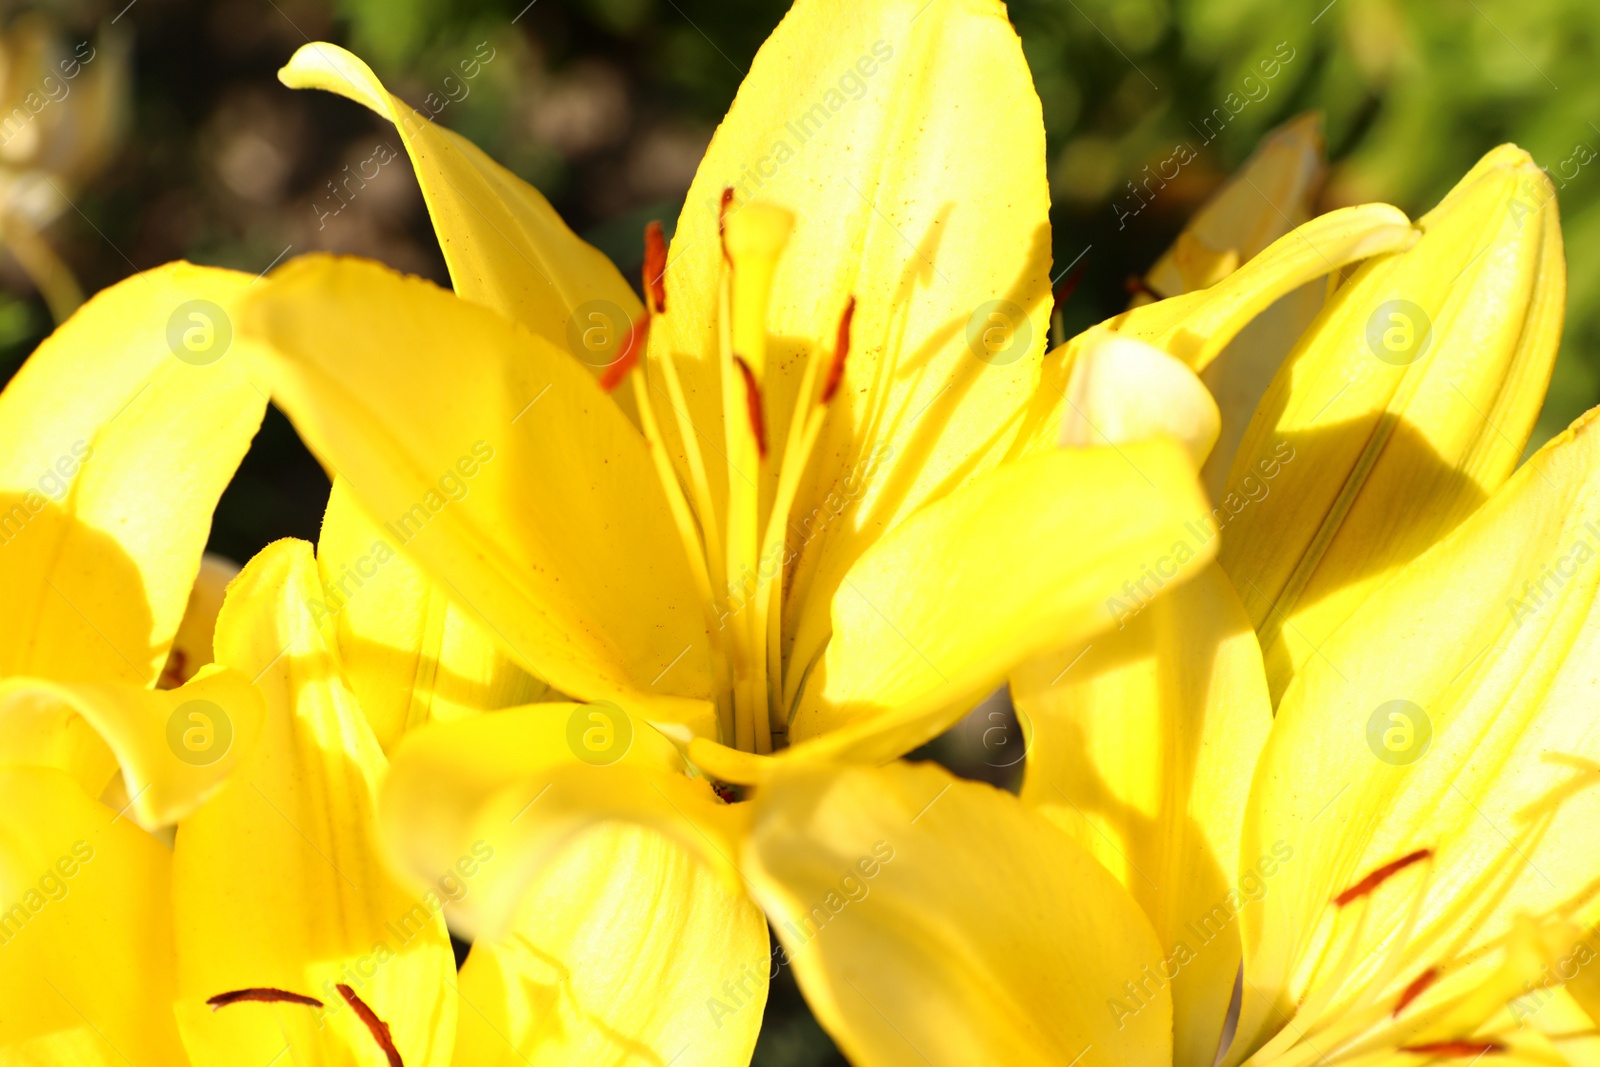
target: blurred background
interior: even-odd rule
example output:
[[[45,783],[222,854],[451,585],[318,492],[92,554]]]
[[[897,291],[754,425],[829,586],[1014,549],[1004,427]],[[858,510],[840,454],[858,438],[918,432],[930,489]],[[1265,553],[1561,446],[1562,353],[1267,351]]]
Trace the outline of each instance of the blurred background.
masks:
[[[393,129],[343,98],[281,88],[274,73],[301,43],[326,38],[357,51],[401,98],[430,110],[543,191],[575,229],[637,277],[643,223],[659,217],[670,226],[702,152],[758,46],[788,7],[786,0],[67,0],[0,7],[0,362],[5,379],[82,295],[176,257],[258,273],[284,258],[316,249],[360,254],[448,283],[418,190]],[[1144,273],[1189,215],[1269,129],[1303,110],[1322,111],[1333,165],[1322,208],[1382,199],[1420,215],[1490,146],[1515,140],[1548,170],[1559,191],[1571,278],[1564,342],[1536,445],[1600,399],[1600,4],[1582,0],[1015,0],[1009,3],[1042,99],[1047,128],[1057,269],[1078,259],[1082,274],[1064,313],[1072,333],[1126,307],[1129,278]],[[273,413],[218,513],[211,547],[241,562],[278,536],[316,537],[328,484],[282,418]],[[842,1063],[784,973],[777,977],[756,1062],[764,1067]],[[934,753],[1004,783],[1020,761],[1020,741],[1003,707],[983,707]],[[1132,188],[1182,144],[1197,155],[1148,206]],[[1233,93],[1226,126],[1204,122]],[[1277,75],[1261,78],[1261,61],[1275,60]],[[341,196],[351,172],[366,184]]]

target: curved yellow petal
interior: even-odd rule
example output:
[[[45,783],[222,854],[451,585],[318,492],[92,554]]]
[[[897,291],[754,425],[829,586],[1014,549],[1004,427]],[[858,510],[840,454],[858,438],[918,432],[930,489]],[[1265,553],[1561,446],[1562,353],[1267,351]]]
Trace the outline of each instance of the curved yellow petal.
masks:
[[[440,893],[415,895],[392,878],[379,854],[374,804],[386,759],[348,691],[339,681],[335,660],[306,606],[320,589],[311,549],[304,541],[279,541],[258,554],[233,583],[217,625],[217,662],[255,678],[267,705],[261,741],[221,792],[179,825],[174,848],[172,893],[178,961],[176,1009],[186,1046],[195,1065],[269,1062],[280,1054],[299,1064],[383,1063],[373,1033],[338,988],[344,984],[389,1028],[403,1062],[424,1067],[449,1063],[455,1032],[454,962],[443,920]],[[263,987],[317,999],[322,1005],[244,1002],[213,1008],[206,1001],[221,994]]]
[[[1529,949],[1531,964],[1510,957],[1523,923],[1592,926],[1600,915],[1600,858],[1583,843],[1600,814],[1600,733],[1594,728],[1593,695],[1600,656],[1600,422],[1593,411],[1526,463],[1499,492],[1448,536],[1373,594],[1294,679],[1282,702],[1256,778],[1243,846],[1247,858],[1282,840],[1296,851],[1259,907],[1244,912],[1246,992],[1236,1061],[1291,1021],[1278,1040],[1329,1050],[1354,1037],[1425,1033],[1441,1012],[1465,1028],[1525,990],[1515,968],[1476,1016],[1450,1007],[1480,994],[1489,978],[1514,964],[1532,981],[1551,953]],[[1425,993],[1391,1021],[1405,989],[1431,969],[1438,973]]]
[[[742,863],[815,1014],[852,1061],[863,1067],[912,1064],[1107,1065],[1170,1063],[1172,1006],[1166,988],[1145,978],[1161,959],[1161,949],[1143,915],[1121,886],[1067,835],[992,786],[957,780],[933,765],[898,764],[876,769],[809,768],[776,777],[760,793]]]
[[[586,1064],[671,1063],[746,1067],[762,1022],[770,966],[767,928],[755,903],[661,833],[639,827],[607,827],[585,832],[530,879],[509,932],[498,938],[480,938],[474,944],[458,980],[462,1007],[455,1062],[459,1067]]]
[[[1310,219],[1327,173],[1321,114],[1303,114],[1268,134],[1248,161],[1196,212],[1178,241],[1146,275],[1146,283],[1161,296],[1175,296],[1211,285],[1198,274],[1202,264],[1227,254],[1236,265],[1250,260],[1270,244]],[[1327,285],[1319,280],[1306,283],[1261,312],[1204,369],[1202,377],[1221,410],[1219,441],[1201,474],[1210,497],[1222,499],[1235,453],[1260,400],[1282,362],[1322,306]]]
[[[332,637],[345,679],[385,751],[390,751],[405,731],[435,719],[445,720],[539,700],[549,688],[515,664],[488,628],[451,603],[445,591],[417,568],[390,531],[366,517],[343,479],[335,478],[316,551],[323,595],[311,604],[312,615]]]
[[[1217,404],[1196,374],[1174,356],[1133,338],[1094,329],[1082,341],[1067,388],[1068,411],[1061,432],[1061,446],[1085,446],[1126,443],[1165,434],[1182,441],[1197,468],[1204,463],[1219,435],[1220,419]]]
[[[299,48],[278,76],[290,88],[314,88],[336,93],[363,105],[392,122],[411,159],[455,289],[463,298],[492,308],[580,360],[597,376],[620,354],[618,341],[627,324],[641,315],[643,308],[629,286],[606,256],[576,236],[537,190],[497,163],[461,135],[432,123],[427,116],[387,91],[365,62],[339,46],[319,41]],[[598,345],[585,344],[583,339],[602,326],[610,340]],[[462,61],[478,69],[494,58],[476,54]],[[436,113],[437,94],[431,94],[423,103]],[[626,390],[616,395],[620,404],[632,405]]]
[[[153,685],[166,660],[194,583],[215,504],[259,426],[267,402],[247,378],[247,363],[233,345],[236,302],[252,279],[249,275],[176,263],[134,276],[96,295],[45,341],[0,395],[0,588],[8,609],[0,614],[0,677],[23,674],[69,681],[121,681]]]
[[[737,813],[718,800],[705,780],[686,778],[683,758],[663,735],[613,704],[548,703],[429,726],[409,735],[397,750],[392,771],[385,784],[380,811],[389,851],[412,876],[430,881],[449,871],[454,859],[482,839],[503,858],[481,879],[471,897],[453,903],[448,913],[453,927],[473,937],[499,937],[511,929],[528,883],[579,836],[607,823],[649,827],[667,834],[731,882],[735,879],[731,841],[737,834]]]
[[[1266,458],[1285,459],[1271,491],[1227,523],[1221,557],[1261,635],[1274,697],[1373,589],[1471,513],[1515,470],[1542,404],[1561,333],[1565,267],[1553,187],[1527,154],[1508,146],[1490,153],[1437,208],[1418,222],[1423,237],[1405,253],[1370,262],[1342,285],[1273,381],[1239,449],[1229,481],[1238,483]]]
[[[1420,235],[1401,211],[1388,205],[1373,204],[1341,209],[1317,217],[1279,238],[1258,255],[1210,287],[1130,309],[1100,324],[1100,328],[1145,342],[1171,354],[1204,376],[1218,355],[1262,316],[1275,317],[1280,301],[1318,279],[1358,261],[1403,250],[1416,243]],[[1041,381],[1028,415],[1022,451],[1043,449],[1053,442],[1068,410],[1067,384],[1079,350],[1099,331],[1089,331],[1048,352],[1041,369]]]
[[[390,850],[413,875],[440,883],[460,883],[460,856],[478,859],[476,875],[450,901],[451,923],[476,939],[461,976],[462,1015],[457,1063],[621,1063],[632,1057],[667,1063],[745,1064],[759,1028],[768,975],[766,925],[733,874],[737,813],[715,799],[706,783],[685,778],[683,762],[667,739],[614,706],[551,703],[430,725],[408,736],[399,746],[380,806]]]
[[[1248,618],[1225,575],[1212,563],[1192,580],[1156,599],[1121,628],[1027,662],[1012,675],[1011,693],[1030,740],[1021,800],[1047,814],[1117,877],[1144,910],[1155,930],[1173,1003],[1175,1064],[1210,1067],[1215,1058],[1241,956],[1238,913],[1268,893],[1283,856],[1272,852],[1241,857],[1239,843],[1251,778],[1272,718],[1259,646]]]
[[[835,756],[874,763],[897,756],[936,735],[1002,682],[1012,667],[1036,653],[1093,636],[1163,587],[1194,572],[1216,552],[1216,539],[1197,524],[1208,514],[1188,451],[1172,438],[1163,437],[1121,446],[1058,449],[1001,466],[919,513],[874,546],[853,569],[833,603],[832,640],[808,672],[791,723],[792,758]]]
[[[82,792],[66,774],[48,768],[0,767],[0,804],[8,814],[0,839],[0,1024],[0,1063],[124,1067],[128,1064],[183,1064],[185,1060],[171,1009],[174,989],[170,887],[171,855],[158,841]]]
[[[1322,116],[1316,112],[1302,114],[1268,133],[1248,160],[1194,213],[1175,245],[1167,250],[1145,276],[1146,283],[1161,297],[1170,297],[1208,287],[1215,282],[1193,268],[1202,260],[1188,242],[1214,257],[1231,254],[1237,263],[1247,262],[1294,228],[1308,221],[1327,173]]]
[[[852,295],[856,301],[844,377],[792,506],[794,528],[826,525],[821,535],[789,542],[797,554],[786,634],[807,616],[794,656],[808,661],[827,637],[826,605],[851,565],[882,532],[1002,456],[1018,430],[1016,415],[1031,395],[1048,325],[1050,242],[1044,132],[1039,103],[1017,36],[996,0],[800,0],[763,45],[697,171],[674,235],[666,278],[667,314],[652,321],[652,358],[670,350],[679,363],[691,423],[704,431],[723,423],[717,297],[722,258],[718,227],[721,193],[734,189],[733,212],[754,201],[774,205],[794,215],[794,227],[774,275],[766,322],[769,339],[763,388],[775,443],[784,441],[809,352],[832,347],[840,315]],[[843,482],[856,485],[847,519],[836,519],[827,505]],[[761,468],[769,484],[777,478],[777,454]]]
[[[619,701],[652,717],[677,721],[711,720],[708,640],[702,610],[665,496],[641,437],[605,399],[594,382],[544,340],[439,288],[364,261],[317,256],[299,259],[275,272],[246,302],[242,329],[263,341],[264,376],[312,449],[348,485],[363,509],[470,616],[486,625],[526,669],[566,694]]]
[[[26,766],[52,768],[65,772],[90,797],[101,797],[118,773],[118,758],[99,731],[48,688],[47,682],[36,688],[24,679],[0,684],[17,686],[0,701],[0,766]],[[125,682],[129,689],[141,689]]]
[[[126,815],[150,830],[176,823],[218,790],[253,747],[260,732],[264,713],[262,698],[244,674],[212,664],[176,690],[149,690],[126,683],[68,684],[19,677],[0,681],[0,720],[7,720],[6,735],[22,730],[74,735],[77,729],[68,719],[81,717],[101,736],[120,765],[130,800]],[[14,749],[0,756],[4,762],[21,762],[24,754]],[[36,719],[35,723],[10,725],[10,719]],[[92,787],[92,775],[83,783]]]

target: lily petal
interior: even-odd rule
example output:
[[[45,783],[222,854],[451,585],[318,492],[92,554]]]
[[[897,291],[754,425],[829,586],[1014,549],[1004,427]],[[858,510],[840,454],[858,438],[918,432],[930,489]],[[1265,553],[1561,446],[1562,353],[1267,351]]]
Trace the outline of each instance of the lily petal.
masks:
[[[1226,255],[1236,264],[1249,261],[1272,243],[1310,219],[1327,171],[1321,114],[1309,113],[1295,118],[1266,136],[1248,161],[1197,212],[1177,241],[1145,277],[1151,289],[1163,296],[1174,296],[1210,286],[1201,266]],[[1276,371],[1322,306],[1327,285],[1313,280],[1278,300],[1242,329],[1201,375],[1220,408],[1221,431],[1217,446],[1201,474],[1208,493],[1215,500],[1226,496],[1226,483],[1239,443]]]
[[[814,1012],[853,1063],[869,1067],[910,1064],[1107,1065],[1168,1063],[1171,1055],[1171,1005],[1165,987],[1145,980],[1162,958],[1161,947],[1133,900],[1073,839],[1008,795],[985,785],[957,780],[936,766],[900,764],[874,769],[805,768],[775,777],[761,792],[742,862]],[[1147,1002],[1129,1001],[1134,982],[1146,987]]]
[[[1259,907],[1244,912],[1246,993],[1234,1063],[1291,1020],[1278,1043],[1302,1039],[1327,1052],[1368,1027],[1405,1036],[1481,988],[1506,962],[1524,917],[1592,928],[1599,913],[1600,866],[1591,849],[1575,847],[1600,815],[1600,734],[1595,731],[1592,696],[1600,654],[1600,421],[1593,411],[1531,458],[1499,492],[1448,536],[1372,595],[1294,679],[1283,699],[1257,774],[1245,830],[1245,857],[1282,840],[1295,851]],[[1501,1005],[1539,975],[1536,958],[1501,986]],[[1391,1024],[1404,990],[1431,968],[1436,980]]]
[[[767,928],[756,905],[668,838],[646,828],[608,827],[587,832],[531,879],[509,933],[476,941],[458,979],[463,1010],[455,1062],[459,1067],[620,1063],[636,1060],[744,1067],[750,1060],[763,1017],[769,970]]]
[[[481,859],[476,877],[451,905],[452,923],[476,939],[460,979],[464,1010],[458,1064],[619,1062],[635,1055],[667,1062],[689,1050],[689,1063],[745,1064],[759,1030],[768,972],[766,928],[759,912],[732,874],[735,812],[715,799],[705,782],[687,779],[678,752],[660,734],[611,705],[545,704],[424,727],[401,743],[380,806],[391,850],[415,875],[432,880],[456,878],[463,854]]]
[[[716,297],[723,256],[718,231],[722,190],[734,189],[733,212],[755,200],[787,209],[796,221],[774,277],[766,323],[770,338],[762,389],[774,418],[766,437],[783,442],[810,351],[832,345],[841,311],[855,297],[849,358],[793,507],[796,525],[817,514],[846,477],[863,485],[849,516],[799,547],[789,604],[812,613],[802,633],[798,618],[785,619],[784,634],[797,634],[795,658],[807,662],[827,636],[826,605],[856,559],[886,530],[1001,457],[1020,426],[1015,417],[1032,392],[1048,326],[1050,244],[1044,131],[1039,102],[1016,34],[997,0],[799,0],[763,45],[697,172],[673,238],[666,280],[670,310],[651,325],[651,357],[670,351],[680,363],[692,425],[705,429],[723,424]],[[769,482],[778,476],[777,454],[762,469]]]
[[[411,160],[450,273],[454,290],[465,299],[491,307],[562,350],[578,356],[597,377],[616,354],[626,324],[640,317],[644,308],[608,257],[576,236],[537,190],[507,170],[459,134],[432,123],[419,111],[387,91],[365,62],[339,46],[319,41],[299,48],[278,76],[289,88],[326,90],[360,103],[393,123]],[[617,339],[604,347],[605,357],[571,339],[580,338],[594,325],[605,326]],[[616,395],[619,402],[632,404],[626,389]]]
[[[1275,699],[1314,651],[1384,579],[1464,519],[1516,469],[1542,404],[1561,334],[1566,269],[1553,189],[1547,176],[1521,151],[1507,146],[1489,154],[1436,209],[1419,221],[1424,237],[1406,253],[1370,262],[1341,286],[1271,385],[1239,449],[1229,482],[1238,484],[1286,444],[1294,454],[1263,499],[1252,503],[1227,525],[1221,559],[1259,629]]]
[[[337,647],[342,673],[385,751],[391,751],[405,731],[435,719],[452,719],[491,710],[530,703],[541,698],[549,688],[515,664],[489,629],[452,604],[444,589],[429,579],[397,544],[397,537],[365,516],[343,479],[335,479],[316,551],[324,595],[311,609]]]
[[[226,787],[179,826],[174,848],[172,903],[177,922],[178,988],[175,1006],[186,1045],[195,1065],[268,1062],[289,1047],[295,1063],[332,1064],[379,1062],[374,1034],[337,987],[345,984],[388,1028],[406,1064],[447,1065],[455,1032],[454,962],[436,894],[419,898],[395,882],[379,855],[374,800],[386,761],[352,697],[339,681],[335,661],[306,606],[321,591],[310,544],[280,540],[257,555],[233,583],[217,625],[217,662],[254,677],[268,705],[261,740]],[[263,987],[319,1000],[321,1007],[300,1003],[207,1005],[220,994]]]
[[[1021,800],[1048,815],[1112,872],[1142,906],[1172,968],[1175,1064],[1210,1067],[1215,1058],[1241,954],[1237,912],[1268,890],[1280,859],[1271,854],[1241,858],[1239,845],[1251,777],[1272,720],[1260,650],[1253,629],[1225,575],[1212,563],[1191,581],[1161,596],[1120,629],[1023,665],[1012,677],[1011,691],[1030,740]]]
[[[0,718],[6,721],[5,735],[10,739],[25,731],[33,736],[75,736],[77,728],[66,720],[80,717],[101,736],[121,767],[130,799],[128,813],[144,828],[152,830],[178,822],[218,790],[255,745],[264,714],[262,698],[245,675],[212,664],[176,690],[150,690],[126,683],[68,684],[19,677],[0,682]],[[3,757],[7,762],[59,765],[36,751],[27,754],[13,744]],[[97,794],[106,783],[86,774],[78,780]]]
[[[704,617],[666,498],[641,437],[608,402],[590,377],[540,338],[435,286],[367,262],[316,256],[300,259],[276,271],[245,305],[243,329],[264,341],[264,376],[314,452],[347,482],[361,506],[466,613],[489,628],[526,670],[568,694],[621,702],[665,720],[711,722],[709,656]]]
[[[247,377],[247,364],[233,348],[235,304],[252,279],[247,274],[175,263],[134,276],[96,295],[45,341],[0,394],[0,584],[8,609],[0,615],[0,676],[29,675],[68,681],[155,683],[183,617],[218,498],[237,467],[262,419],[266,402]]]
[[[90,1067],[125,1067],[129,1063],[186,1063],[171,1011],[174,987],[170,894],[171,855],[161,843],[82,792],[65,773],[47,768],[4,767],[0,769],[0,805],[13,814],[0,841],[0,953],[0,1061],[21,1064],[81,1064]]]
[[[1298,116],[1267,134],[1248,160],[1193,215],[1174,246],[1168,249],[1146,275],[1146,283],[1161,297],[1171,297],[1209,287],[1217,281],[1194,269],[1197,261],[1231,254],[1236,263],[1247,262],[1294,228],[1310,220],[1314,200],[1323,185],[1327,170],[1322,115],[1313,112]],[[1192,248],[1202,249],[1206,256],[1197,256]]]
[[[1064,446],[1084,446],[1131,442],[1167,433],[1183,442],[1197,468],[1204,463],[1219,435],[1220,419],[1217,404],[1199,378],[1185,364],[1161,350],[1132,338],[1096,329],[1084,339],[1073,369],[1067,392],[1069,408],[1059,442]]]
[[[837,756],[870,763],[894,758],[936,735],[1002,682],[1012,667],[1037,653],[1089,638],[1116,623],[1136,585],[1151,590],[1191,575],[1215,554],[1216,537],[1199,540],[1185,524],[1208,514],[1188,451],[1173,438],[1161,437],[1120,446],[1057,449],[1003,465],[925,509],[875,545],[856,565],[833,603],[832,640],[805,680],[791,724],[791,758]]]

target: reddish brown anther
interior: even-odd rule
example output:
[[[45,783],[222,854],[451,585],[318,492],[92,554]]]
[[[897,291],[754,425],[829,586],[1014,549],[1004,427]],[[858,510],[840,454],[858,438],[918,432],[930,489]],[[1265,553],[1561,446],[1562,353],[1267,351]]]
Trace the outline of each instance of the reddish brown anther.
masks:
[[[1429,968],[1412,981],[1402,993],[1392,1013],[1392,1017],[1396,1017],[1418,997],[1435,983],[1439,976],[1438,968]]]
[[[1335,905],[1342,908],[1354,901],[1370,894],[1391,877],[1416,863],[1432,857],[1432,849],[1418,849],[1418,850],[1378,868],[1357,883],[1341,893],[1332,900]]]
[[[646,346],[651,322],[651,317],[647,309],[643,315],[632,323],[619,348],[619,355],[605,369],[599,380],[600,387],[607,392],[611,392],[620,384],[639,361]]]
[[[759,456],[763,461],[766,457],[767,451],[762,397],[759,385],[752,370],[742,357],[735,355],[734,359],[742,374],[745,383],[748,415]]]
[[[646,227],[643,272],[645,290],[656,314],[663,314],[666,310],[666,292],[664,276],[667,264],[667,247],[661,223],[653,219]]]
[[[337,990],[366,1026],[381,1050],[385,1053],[389,1067],[404,1067],[402,1059],[393,1041],[389,1026],[379,1018],[373,1010],[356,994],[350,986],[341,983],[336,985]]]
[[[856,306],[856,298],[851,295],[839,321],[836,343],[833,359],[821,395],[821,403],[828,404],[837,392],[842,380],[846,360],[850,346],[851,325]]]
[[[725,187],[722,192],[719,206],[718,223],[718,231],[722,246],[723,257],[731,264],[731,258],[728,253],[726,242],[726,220],[735,195],[733,187]]]
[[[1454,1057],[1472,1057],[1505,1052],[1505,1046],[1498,1042],[1473,1040],[1448,1040],[1401,1047],[1400,1051],[1423,1055]]]
[[[1154,300],[1159,300],[1163,298],[1146,283],[1142,277],[1136,276],[1129,276],[1125,281],[1125,290],[1131,295],[1143,294]]]
[[[225,992],[209,998],[206,1002],[214,1012],[222,1007],[244,1002],[279,1002],[296,1004],[319,1008],[324,1006],[322,1001],[312,997],[270,987],[252,987]]]
[[[1054,290],[1052,313],[1060,309],[1071,297],[1077,288],[1087,266],[1087,262],[1083,262]]]

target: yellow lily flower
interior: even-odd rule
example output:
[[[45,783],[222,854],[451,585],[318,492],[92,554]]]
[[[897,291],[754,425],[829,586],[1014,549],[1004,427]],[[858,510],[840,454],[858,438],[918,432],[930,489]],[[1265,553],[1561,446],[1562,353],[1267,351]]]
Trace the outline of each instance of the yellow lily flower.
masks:
[[[1274,300],[1334,268],[1411,245],[1417,233],[1395,209],[1369,205],[1316,220],[1177,310],[1155,304],[1118,340],[1104,328],[1044,356],[1047,235],[1042,131],[1022,54],[999,5],[982,0],[882,1],[866,6],[800,2],[763,49],[701,168],[669,251],[657,233],[647,239],[644,310],[605,261],[571,235],[540,197],[460,138],[416,119],[352,56],[325,44],[302,48],[281,75],[288,84],[336,90],[395,120],[418,172],[457,286],[454,294],[359,261],[310,258],[287,264],[251,295],[242,318],[278,400],[337,479],[319,555],[325,584],[342,575],[333,644],[394,759],[379,807],[384,836],[406,870],[433,881],[477,840],[509,858],[448,912],[476,944],[461,981],[493,991],[536,964],[544,945],[590,945],[606,913],[540,873],[634,890],[691,925],[659,962],[715,1031],[735,1033],[713,1049],[731,1062],[766,993],[763,925],[736,863],[750,818],[726,783],[757,784],[790,762],[890,759],[940,731],[1026,658],[1115,625],[1103,604],[1186,537],[1182,524],[1207,512],[1194,475],[1218,435],[1218,411],[1192,373]],[[1168,398],[1188,421],[1125,443],[1142,421],[1127,396]],[[525,1055],[546,1039],[536,1014],[490,1020]],[[541,683],[594,704],[550,704],[472,715],[533,698]],[[385,659],[428,681],[385,693]],[[998,544],[1050,545],[1023,569]],[[1182,578],[1202,568],[1215,545],[1184,555]],[[585,985],[609,980],[582,957],[573,974]],[[1182,361],[1138,343],[1167,333]],[[630,377],[631,407],[605,393]],[[427,603],[399,617],[384,604]],[[713,967],[699,944],[725,946]]]
[[[43,343],[0,395],[0,586],[7,608],[0,622],[0,789],[7,813],[0,854],[0,1060],[35,1063],[181,1063],[180,1041],[170,1008],[175,979],[171,949],[170,852],[148,832],[180,819],[216,791],[253,745],[263,708],[248,676],[223,666],[199,666],[176,689],[156,689],[195,586],[212,510],[259,425],[266,406],[227,339],[227,311],[252,280],[246,275],[176,264],[128,279],[96,296]]]
[[[1592,412],[1537,454],[1483,506],[1365,602],[1289,687],[1269,728],[1264,664],[1243,611],[1223,586],[1207,591],[1200,579],[1179,591],[1211,625],[1176,633],[1156,625],[1095,666],[1072,703],[1033,714],[1037,737],[1021,799],[921,766],[842,771],[785,769],[757,794],[740,862],[821,1019],[855,1063],[1256,1064],[1589,1063],[1594,947],[1588,935],[1600,917],[1600,859],[1581,843],[1600,806],[1600,742],[1590,714],[1600,553],[1600,412]],[[1111,696],[1136,697],[1141,673],[1157,686],[1135,716],[1106,717]],[[1523,576],[1546,577],[1533,604]],[[1243,991],[1236,1033],[1223,1027]],[[1084,714],[1099,696],[1099,722]]]
[[[1140,563],[1170,545],[1183,519],[1204,510],[1183,448],[1154,440],[1125,455],[1055,447],[1056,432],[1036,432],[1065,400],[1061,384],[1040,402],[1048,259],[1043,130],[1019,45],[999,5],[981,0],[885,1],[862,7],[800,2],[765,46],[701,168],[670,248],[651,244],[645,313],[610,266],[573,236],[538,195],[456,136],[417,119],[351,55],[321,43],[301,49],[281,75],[288,84],[337,90],[396,120],[428,197],[458,292],[453,295],[357,261],[309,257],[284,266],[252,294],[241,329],[264,343],[264,375],[314,451],[338,474],[370,526],[389,529],[424,573],[528,672],[564,694],[613,702],[695,744],[696,759],[727,780],[760,777],[748,754],[887,759],[940,732],[1031,651],[1110,624],[1100,605]],[[647,343],[625,410],[571,356],[597,302],[626,312],[599,378],[616,385]],[[1024,580],[990,546],[1015,537],[1051,545]],[[978,160],[1001,151],[1014,162],[998,173]],[[472,361],[469,375],[440,351]],[[386,645],[376,618],[367,638]]]

